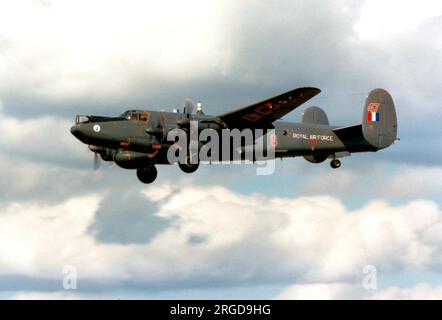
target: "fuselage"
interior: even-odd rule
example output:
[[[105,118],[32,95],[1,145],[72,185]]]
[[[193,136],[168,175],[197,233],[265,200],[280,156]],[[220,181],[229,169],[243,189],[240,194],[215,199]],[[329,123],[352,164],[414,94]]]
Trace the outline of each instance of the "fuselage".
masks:
[[[199,131],[209,128],[220,132],[224,129],[220,124],[213,122],[214,116],[195,114],[189,115],[182,113],[155,111],[134,110],[117,117],[98,117],[90,116],[88,121],[82,122],[77,121],[76,125],[71,128],[71,132],[80,140],[86,144],[114,150],[124,150],[155,155],[156,162],[162,164],[167,163],[166,158],[167,150],[175,142],[167,140],[167,133],[171,130],[177,128],[178,124],[188,121],[197,121]],[[352,151],[342,142],[333,130],[338,127],[318,124],[295,123],[283,121],[275,121],[273,125],[275,130],[270,133],[275,136],[271,138],[274,144],[276,158],[316,155],[330,156],[337,153],[349,151],[355,152],[362,151],[375,151],[362,145]]]

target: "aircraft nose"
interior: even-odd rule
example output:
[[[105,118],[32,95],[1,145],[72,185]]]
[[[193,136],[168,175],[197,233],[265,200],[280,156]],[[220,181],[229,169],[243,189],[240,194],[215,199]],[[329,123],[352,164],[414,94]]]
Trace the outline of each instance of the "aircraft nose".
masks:
[[[72,135],[73,135],[77,138],[81,140],[81,138],[83,135],[83,133],[79,125],[75,125],[73,126],[72,126],[70,130]]]

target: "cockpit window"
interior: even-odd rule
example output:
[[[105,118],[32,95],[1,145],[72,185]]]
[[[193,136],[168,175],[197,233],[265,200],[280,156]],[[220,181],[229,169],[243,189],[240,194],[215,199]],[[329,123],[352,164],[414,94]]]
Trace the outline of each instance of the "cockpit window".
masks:
[[[130,120],[130,112],[128,111],[126,111],[119,116],[122,118],[126,118],[124,119]]]
[[[125,112],[120,116],[128,120],[137,121],[148,122],[150,117],[150,113],[148,112],[140,111],[136,111],[130,110]]]

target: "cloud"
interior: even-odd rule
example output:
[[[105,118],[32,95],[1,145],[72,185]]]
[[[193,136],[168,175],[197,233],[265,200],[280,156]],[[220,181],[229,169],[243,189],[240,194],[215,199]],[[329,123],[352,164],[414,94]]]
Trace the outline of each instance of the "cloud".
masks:
[[[247,1],[194,1],[171,1],[96,2],[76,1],[21,1],[0,4],[0,178],[0,237],[7,237],[0,243],[0,272],[14,291],[31,283],[32,290],[54,290],[53,283],[61,280],[63,265],[76,264],[85,290],[125,287],[158,288],[235,286],[262,283],[296,283],[305,293],[323,291],[324,296],[357,295],[350,281],[360,278],[361,265],[376,264],[381,274],[402,271],[440,270],[442,260],[440,211],[436,203],[441,185],[439,124],[442,120],[439,109],[441,79],[436,71],[441,64],[441,8],[438,1],[402,2],[398,12],[395,3],[384,4],[377,1],[275,1],[270,5]],[[253,167],[202,167],[194,176],[177,175],[177,167],[161,168],[157,184],[142,188],[131,171],[104,167],[99,173],[90,173],[91,159],[84,147],[70,135],[69,128],[76,113],[115,115],[131,107],[170,109],[189,94],[203,101],[206,113],[217,114],[298,86],[319,85],[324,93],[307,105],[318,104],[326,109],[333,124],[359,123],[364,98],[369,89],[380,86],[391,90],[398,110],[400,143],[378,154],[358,155],[344,161],[344,169],[332,172],[326,164],[317,167],[300,160],[284,161],[273,177],[255,177]],[[381,294],[407,297],[406,288],[390,288]],[[299,121],[302,108],[285,118]],[[357,202],[359,209],[348,209],[351,202]],[[335,286],[321,287],[332,281]]]
[[[109,195],[100,203],[100,209],[95,213],[94,221],[89,228],[89,232],[93,233],[98,242],[122,244],[131,243],[148,243],[158,234],[165,230],[170,224],[169,220],[155,216],[158,209],[158,204],[154,202],[150,202],[140,194],[134,193],[130,193],[122,194],[120,190]],[[115,202],[116,197],[120,199],[116,204]]]
[[[410,288],[400,287],[391,287],[375,290],[365,290],[359,285],[344,283],[318,283],[316,284],[299,284],[287,287],[277,294],[273,299],[278,300],[358,300],[362,299],[367,300],[440,300],[442,296],[442,286],[433,286],[427,283],[418,283]],[[102,294],[86,293],[81,293],[73,291],[38,292],[21,291],[8,297],[11,299],[18,300],[75,300],[80,299],[84,300],[91,299],[115,299],[116,295],[101,293]],[[127,294],[131,297],[137,297],[142,299],[147,296],[153,298],[149,294],[129,291],[129,292],[120,292],[119,299],[127,299]]]
[[[411,0],[401,1],[397,0],[393,0],[386,3],[379,0],[372,0],[364,2],[360,11],[360,19],[354,27],[360,37],[364,39],[377,41],[380,39],[387,39],[403,33],[412,32],[430,18],[435,18],[442,15],[442,6],[440,2],[436,0],[427,0],[422,2],[418,2]]]
[[[393,168],[388,163],[374,164],[366,158],[360,159],[344,159],[343,162],[348,167],[337,175],[336,172],[329,170],[322,171],[319,168],[311,167],[307,172],[308,176],[304,176],[305,180],[304,185],[307,194],[332,194],[337,196],[351,192],[353,197],[376,198],[384,197],[390,199],[432,198],[437,199],[442,187],[442,167],[438,166],[434,167],[403,165]],[[310,172],[320,170],[320,175],[310,173]]]
[[[377,290],[365,290],[360,286],[352,284],[338,283],[321,283],[319,284],[294,285],[285,289],[275,297],[275,299],[290,300],[306,300],[310,299],[329,300],[365,299],[384,300],[440,300],[442,296],[442,286],[435,286],[425,283],[419,283],[410,288],[393,287]]]
[[[76,112],[118,113],[131,106],[145,106],[156,109],[173,107],[187,95],[195,95],[205,102],[214,114],[299,86],[312,85],[320,86],[325,92],[315,103],[320,103],[330,109],[345,106],[346,112],[338,116],[330,115],[332,121],[353,121],[360,118],[360,110],[353,110],[353,106],[362,104],[367,91],[379,85],[391,90],[401,104],[401,122],[426,116],[411,112],[417,104],[435,113],[438,109],[429,98],[440,97],[436,78],[429,84],[427,80],[429,72],[440,64],[439,21],[434,19],[441,10],[437,1],[427,1],[425,6],[408,3],[401,4],[402,11],[397,12],[395,5],[382,5],[383,10],[377,10],[379,2],[350,0],[337,2],[317,1],[276,1],[271,6],[250,1],[194,1],[178,2],[133,1],[130,5],[123,1],[104,2],[58,1],[46,6],[24,1],[5,5],[0,12],[0,42],[3,54],[0,64],[0,93],[5,102],[6,112],[25,117],[34,116],[40,113],[62,115],[69,118]],[[379,19],[375,25],[371,24],[374,10],[396,19]],[[364,37],[369,30],[377,37]],[[411,12],[416,23],[409,24]],[[31,25],[34,33],[28,32]],[[81,15],[82,24],[77,23]]]
[[[67,291],[51,292],[23,292],[18,292],[10,298],[13,300],[80,300],[95,299],[93,300],[100,299],[107,299],[102,296],[78,294]]]
[[[327,300],[352,299],[358,299],[362,298],[361,294],[364,290],[359,286],[343,283],[319,283],[317,284],[294,285],[285,289],[274,298],[277,300]]]
[[[104,99],[110,101],[128,94],[140,79],[146,86],[142,89],[150,92],[155,91],[167,78],[171,82],[196,80],[213,71],[222,72],[228,63],[229,55],[228,48],[223,45],[223,33],[222,21],[225,9],[231,5],[225,2],[192,0],[185,3],[177,1],[134,1],[129,4],[123,1],[98,1],[91,3],[84,1],[73,3],[66,1],[56,1],[48,5],[43,6],[38,3],[22,1],[2,5],[0,18],[0,43],[3,53],[0,71],[2,86],[0,92],[16,93],[26,87],[26,92],[22,94],[45,98],[50,101],[63,102],[73,98],[84,97],[94,101]],[[197,64],[198,72],[193,71]],[[33,32],[28,32],[31,25]]]
[[[0,142],[0,150],[2,154],[27,159],[32,159],[33,162],[44,162],[64,166],[79,167],[82,162],[90,155],[86,146],[76,142],[70,132],[70,128],[73,124],[73,120],[71,121],[57,117],[49,116],[43,116],[30,119],[24,119],[16,118],[3,114],[0,108],[0,134],[2,138]]]
[[[377,292],[373,293],[373,299],[392,300],[438,300],[442,299],[442,286],[432,286],[429,284],[424,283],[420,283],[411,288],[406,288],[394,287],[390,288]]]
[[[63,266],[72,265],[78,269],[79,281],[85,291],[113,285],[169,288],[217,286],[290,282],[302,283],[355,281],[362,277],[361,270],[364,265],[375,265],[383,275],[402,270],[439,270],[441,259],[435,261],[440,251],[439,230],[442,225],[442,215],[437,205],[430,201],[416,200],[400,206],[392,206],[384,201],[373,201],[360,209],[351,211],[345,208],[339,200],[331,197],[311,197],[289,198],[267,197],[259,194],[244,196],[218,186],[199,187],[187,185],[170,187],[158,186],[151,196],[147,187],[145,192],[128,195],[127,200],[133,210],[124,212],[128,219],[151,221],[166,219],[172,222],[153,229],[154,225],[143,228],[125,223],[117,208],[111,208],[102,202],[104,195],[76,197],[57,205],[13,204],[2,206],[0,216],[0,252],[0,274],[61,279]],[[107,211],[111,216],[104,218]],[[155,213],[149,210],[156,207]]]
[[[307,105],[318,104],[326,109],[332,124],[343,125],[359,122],[364,99],[369,90],[379,86],[388,88],[395,98],[399,120],[399,135],[403,141],[388,157],[394,161],[438,165],[437,158],[441,144],[437,129],[441,119],[438,102],[440,97],[438,74],[433,72],[441,63],[440,18],[441,10],[438,1],[425,1],[425,6],[406,1],[398,13],[394,4],[382,5],[377,1],[339,1],[339,5],[324,1],[277,1],[270,6],[250,1],[213,1],[209,3],[194,0],[186,3],[167,1],[160,4],[153,1],[135,1],[128,5],[123,1],[103,2],[57,1],[42,5],[37,2],[18,1],[0,8],[0,44],[3,56],[0,60],[0,97],[3,101],[3,113],[14,117],[18,124],[25,118],[37,118],[41,125],[29,126],[36,129],[68,126],[76,113],[115,115],[131,107],[170,110],[191,94],[204,102],[207,113],[218,114],[298,86],[314,85],[323,88],[323,94]],[[379,18],[376,24],[371,23],[374,11],[392,19]],[[301,109],[288,116],[288,120],[299,120]],[[57,136],[57,142],[68,135],[67,131]],[[58,123],[48,121],[47,116],[56,118]],[[46,141],[35,141],[34,145],[42,146]],[[76,23],[81,14],[82,25]],[[428,82],[428,74],[432,74],[432,81]],[[29,33],[30,25],[35,32]]]

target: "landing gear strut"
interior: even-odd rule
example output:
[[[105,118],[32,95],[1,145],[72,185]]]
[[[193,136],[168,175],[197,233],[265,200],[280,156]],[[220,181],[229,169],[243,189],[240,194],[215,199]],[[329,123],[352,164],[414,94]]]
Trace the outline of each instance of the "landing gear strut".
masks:
[[[149,184],[153,182],[154,182],[157,177],[157,170],[155,166],[148,166],[150,167],[141,168],[137,169],[137,176],[138,178],[142,183]]]
[[[333,159],[335,160],[332,160],[330,164],[333,169],[337,169],[341,167],[341,161],[337,159]]]

